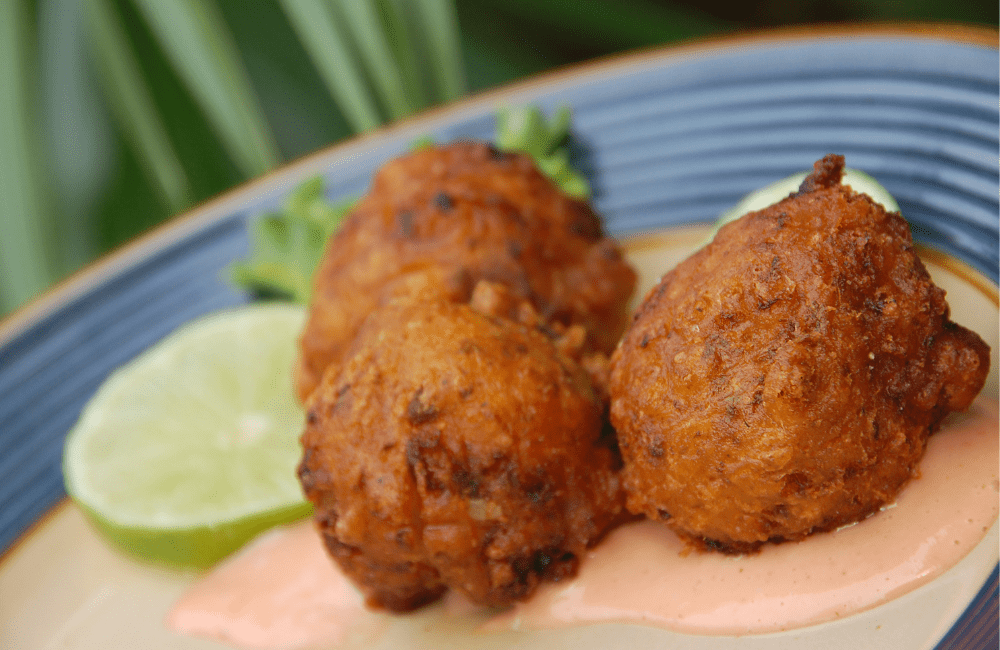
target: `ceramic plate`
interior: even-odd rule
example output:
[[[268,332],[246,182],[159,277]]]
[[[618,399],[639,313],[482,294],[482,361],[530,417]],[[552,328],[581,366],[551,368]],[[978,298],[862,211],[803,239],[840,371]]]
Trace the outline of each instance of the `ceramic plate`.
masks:
[[[116,602],[114,585],[141,569],[116,557],[97,563],[95,555],[67,556],[67,545],[77,553],[103,548],[95,539],[45,546],[87,529],[64,503],[60,469],[62,440],[88,398],[109,373],[184,322],[208,311],[247,300],[225,282],[225,266],[247,252],[246,220],[277,206],[292,187],[312,175],[324,176],[331,199],[362,194],[376,167],[426,134],[441,142],[461,137],[490,138],[498,105],[534,103],[548,109],[567,104],[575,110],[575,163],[592,179],[595,205],[610,231],[621,237],[709,222],[749,191],[802,169],[829,151],[846,155],[848,164],[876,176],[896,198],[918,241],[932,249],[958,283],[984,295],[995,320],[998,271],[998,71],[997,32],[942,28],[856,32],[836,30],[765,34],[658,50],[584,66],[476,97],[316,154],[214,200],[85,270],[0,324],[0,552],[0,647],[104,647],[159,631],[159,612],[190,578],[152,571],[164,589],[135,611],[112,632],[94,622]],[[997,646],[997,543],[988,539],[957,568],[922,589],[869,613],[792,635],[727,639],[731,647],[778,647],[796,640],[827,638],[831,648],[851,639],[868,647],[984,648]],[[658,629],[598,626],[595,632],[566,634],[565,642],[634,639],[634,645],[661,645],[667,637]],[[921,611],[937,612],[933,624],[907,624],[909,636],[890,637],[875,630],[917,618],[914,598],[924,598]],[[54,608],[32,606],[53,601],[55,584],[73,597]],[[679,638],[669,637],[677,647],[704,647],[705,637]],[[949,580],[962,587],[946,598],[941,591]],[[183,647],[186,640],[167,636],[160,640]]]

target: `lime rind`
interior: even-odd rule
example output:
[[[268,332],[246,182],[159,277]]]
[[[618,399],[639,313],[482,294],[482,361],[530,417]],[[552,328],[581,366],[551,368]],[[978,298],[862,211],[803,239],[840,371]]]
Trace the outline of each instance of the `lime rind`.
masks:
[[[109,541],[130,554],[145,561],[175,566],[179,568],[204,569],[209,568],[238,549],[261,533],[273,527],[308,517],[312,512],[312,507],[307,501],[229,521],[217,526],[208,525],[181,529],[150,528],[118,524],[80,502],[76,501],[96,529]]]
[[[63,465],[66,490],[105,536],[144,559],[197,567],[208,566],[268,527],[307,516],[312,509],[303,498],[294,470],[301,453],[298,441],[304,415],[294,396],[290,374],[295,352],[294,340],[306,317],[301,306],[275,304],[250,306],[217,313],[181,327],[158,344],[112,374],[92,398],[66,440]]]

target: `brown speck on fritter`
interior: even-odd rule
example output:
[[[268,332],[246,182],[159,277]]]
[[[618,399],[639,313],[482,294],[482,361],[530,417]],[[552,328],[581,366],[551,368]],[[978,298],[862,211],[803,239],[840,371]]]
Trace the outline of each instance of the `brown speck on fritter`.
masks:
[[[502,606],[529,596],[540,582],[572,575],[585,550],[624,515],[624,498],[615,469],[620,465],[614,445],[604,436],[605,405],[582,364],[577,326],[546,328],[530,303],[518,300],[502,285],[479,282],[468,304],[433,296],[434,279],[427,281],[419,274],[407,282],[413,292],[399,291],[369,315],[341,363],[330,367],[306,404],[310,418],[302,438],[305,453],[298,473],[307,496],[315,506],[315,518],[330,553],[373,605],[404,612],[434,600],[450,587],[483,605]]]
[[[669,272],[649,294],[611,362],[611,417],[620,440],[629,510],[667,521],[677,532],[708,547],[732,551],[750,551],[766,541],[791,540],[860,520],[890,502],[916,471],[928,437],[949,411],[965,409],[981,389],[988,371],[989,349],[977,335],[950,321],[944,292],[934,285],[914,251],[907,223],[900,217],[840,183],[844,158],[832,155],[820,160],[797,194],[721,228],[713,242]]]
[[[627,306],[636,277],[613,240],[605,236],[600,220],[587,203],[569,198],[535,168],[529,157],[513,153],[501,155],[484,143],[462,142],[446,146],[423,148],[388,163],[375,175],[370,193],[360,201],[330,241],[315,278],[308,323],[301,338],[296,377],[299,395],[303,401],[319,382],[325,368],[343,355],[363,319],[378,304],[383,288],[401,275],[432,266],[465,273],[473,283],[482,279],[506,285],[519,299],[529,301],[547,322],[583,325],[588,349],[611,353],[627,323]]]

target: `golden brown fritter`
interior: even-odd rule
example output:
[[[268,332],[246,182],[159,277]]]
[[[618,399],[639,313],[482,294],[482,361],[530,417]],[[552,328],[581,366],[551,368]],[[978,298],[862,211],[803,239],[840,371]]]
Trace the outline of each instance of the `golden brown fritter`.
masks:
[[[582,326],[547,328],[529,304],[515,301],[502,286],[481,282],[466,305],[432,297],[434,284],[418,275],[408,281],[418,298],[401,291],[368,317],[340,367],[331,367],[307,403],[308,416],[300,478],[329,552],[374,605],[405,612],[435,599],[450,587],[483,605],[502,606],[531,595],[540,580],[556,580],[574,572],[581,553],[624,513],[624,499],[615,470],[620,464],[612,442],[602,436],[605,408],[579,360],[584,336]]]
[[[421,149],[386,164],[375,176],[372,187],[330,241],[315,278],[309,320],[300,341],[301,352],[296,374],[299,396],[304,400],[320,380],[324,369],[343,354],[365,316],[377,305],[382,288],[401,274],[436,265],[449,272],[463,270],[472,282],[484,279],[506,285],[520,298],[529,300],[547,321],[585,326],[589,348],[610,353],[627,324],[627,304],[634,288],[635,274],[623,259],[616,243],[604,235],[601,223],[587,203],[568,198],[523,155],[500,152],[484,143],[462,142],[446,146]]]
[[[981,388],[988,370],[989,349],[977,335],[949,321],[944,292],[933,284],[914,250],[907,223],[896,213],[888,213],[869,198],[840,185],[843,157],[830,155],[819,161],[796,195],[723,227],[712,243],[673,269],[647,296],[611,363],[611,418],[619,436],[629,510],[666,521],[681,534],[727,551],[751,550],[765,541],[795,539],[862,519],[891,501],[915,471],[928,437],[949,411],[965,409]]]

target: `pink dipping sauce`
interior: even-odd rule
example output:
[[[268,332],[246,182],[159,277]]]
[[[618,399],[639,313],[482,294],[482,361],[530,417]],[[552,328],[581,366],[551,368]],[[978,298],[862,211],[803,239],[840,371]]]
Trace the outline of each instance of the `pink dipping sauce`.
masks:
[[[940,433],[931,436],[919,476],[905,488],[895,505],[858,524],[829,533],[816,534],[801,542],[766,546],[758,555],[733,557],[715,553],[685,552],[685,545],[664,524],[646,521],[620,527],[588,554],[576,579],[543,586],[530,600],[490,619],[483,630],[559,628],[601,622],[639,623],[686,633],[723,635],[766,633],[816,624],[869,609],[925,584],[961,560],[982,538],[998,515],[1000,449],[997,401],[979,398],[967,414],[951,416]],[[168,618],[168,625],[179,632],[222,639],[249,648],[300,648],[335,643],[367,615],[360,596],[327,557],[310,523],[265,535],[246,550],[214,570],[179,601]],[[465,611],[456,605],[444,611]]]
[[[765,546],[758,555],[734,557],[716,553],[683,553],[685,544],[662,524],[646,521],[618,529],[588,554],[576,579],[565,583],[544,585],[529,602],[521,603],[487,623],[487,629],[549,628],[596,622],[631,622],[663,627],[679,632],[722,635],[765,633],[816,624],[866,610],[925,584],[961,560],[983,537],[998,514],[998,413],[996,401],[979,399],[966,414],[953,415],[942,431],[932,436],[920,467],[920,478],[908,483],[895,505],[855,525],[832,532],[816,534],[800,542]]]
[[[248,547],[220,564],[185,593],[168,614],[166,622],[168,627],[183,634],[216,639],[246,648],[302,648],[333,647],[343,642],[359,621],[369,616],[361,595],[332,562],[311,522],[305,522],[293,526],[272,530],[259,537]]]

